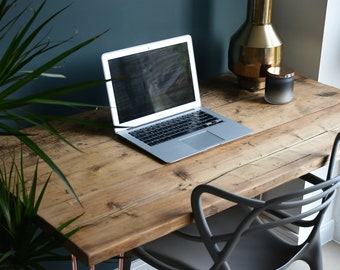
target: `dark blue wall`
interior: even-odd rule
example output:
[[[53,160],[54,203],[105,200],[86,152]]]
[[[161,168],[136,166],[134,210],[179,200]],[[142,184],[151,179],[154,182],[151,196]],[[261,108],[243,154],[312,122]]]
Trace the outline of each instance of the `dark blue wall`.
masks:
[[[72,5],[53,22],[54,26],[50,35],[51,40],[61,40],[71,36],[76,32],[78,33],[69,45],[82,41],[105,30],[110,29],[106,34],[96,41],[67,59],[61,63],[62,68],[57,71],[68,76],[67,82],[76,82],[91,79],[103,79],[100,57],[103,52],[122,48],[185,34],[191,34],[193,38],[198,74],[200,79],[216,75],[228,71],[227,62],[227,53],[230,36],[245,21],[247,0],[95,0],[72,0]],[[78,95],[77,99],[89,99],[97,103],[106,103],[106,96],[90,90]],[[49,0],[44,12],[46,16],[70,3],[70,0]],[[32,88],[43,88],[51,85],[51,79],[41,79],[32,84]],[[52,79],[53,85],[62,84],[61,80]],[[41,1],[33,0],[33,6]]]

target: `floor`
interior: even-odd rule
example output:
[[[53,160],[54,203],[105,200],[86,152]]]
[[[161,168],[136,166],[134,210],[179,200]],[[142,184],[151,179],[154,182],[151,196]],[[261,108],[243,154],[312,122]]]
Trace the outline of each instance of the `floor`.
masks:
[[[340,261],[340,244],[333,242],[329,242],[323,246],[323,270],[335,270],[339,269]],[[308,265],[303,262],[299,261],[297,261],[287,270],[309,270],[309,269]]]
[[[323,247],[323,256],[324,270],[329,270],[338,269],[338,268],[340,264],[340,243],[330,242]]]
[[[322,270],[335,270],[339,269],[340,261],[340,244],[338,244],[334,242],[329,242],[323,246],[323,259],[324,269]],[[153,270],[156,269],[144,264],[142,261],[138,260],[133,263],[133,264],[131,269],[136,270]],[[309,267],[304,262],[298,261],[288,268],[288,270],[309,270]]]

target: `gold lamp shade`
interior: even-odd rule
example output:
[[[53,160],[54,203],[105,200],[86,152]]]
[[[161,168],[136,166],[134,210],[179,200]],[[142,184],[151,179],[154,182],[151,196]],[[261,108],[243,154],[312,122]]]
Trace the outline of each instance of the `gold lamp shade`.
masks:
[[[239,87],[254,91],[265,88],[265,79],[267,67],[276,66],[280,66],[281,62],[281,51],[282,43],[271,24],[272,0],[248,0],[248,7],[247,18],[245,22],[234,34],[231,38],[229,46],[228,63],[229,68],[238,78]]]

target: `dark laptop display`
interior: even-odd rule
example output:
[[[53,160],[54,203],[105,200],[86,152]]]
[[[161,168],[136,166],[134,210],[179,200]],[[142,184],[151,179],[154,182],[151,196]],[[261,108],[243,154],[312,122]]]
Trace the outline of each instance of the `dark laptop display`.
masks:
[[[124,122],[165,110],[182,105],[195,100],[193,85],[186,43],[183,43],[175,45],[138,53],[119,58],[109,60],[110,71],[113,79],[113,88],[114,88],[116,104],[120,121]]]

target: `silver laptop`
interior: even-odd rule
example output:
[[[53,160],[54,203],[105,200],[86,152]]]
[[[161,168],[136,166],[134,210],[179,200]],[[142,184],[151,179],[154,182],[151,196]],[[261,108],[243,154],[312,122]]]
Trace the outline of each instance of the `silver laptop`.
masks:
[[[250,129],[236,122],[222,116],[201,106],[198,81],[196,71],[192,41],[189,35],[169,39],[102,54],[102,61],[108,95],[115,132],[122,137],[165,162],[171,163],[251,133]]]

